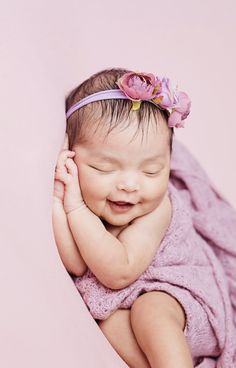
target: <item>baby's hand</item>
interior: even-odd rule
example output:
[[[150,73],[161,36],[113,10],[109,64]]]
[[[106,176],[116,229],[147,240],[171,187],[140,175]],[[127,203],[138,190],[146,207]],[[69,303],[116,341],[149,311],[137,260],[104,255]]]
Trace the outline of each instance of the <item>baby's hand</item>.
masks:
[[[74,151],[65,150],[60,153],[57,164],[55,174],[55,178],[64,184],[64,196],[63,203],[66,214],[77,208],[81,207],[84,203],[81,192],[79,182],[78,174],[78,170],[76,165],[73,160],[75,153]]]
[[[63,183],[60,181],[54,178],[54,183],[53,200],[55,202],[59,202],[63,204],[64,196],[64,183]]]
[[[54,184],[53,199],[54,202],[58,202],[62,204],[63,206],[64,194],[64,188],[65,186],[63,182],[57,179],[55,174],[54,180]],[[60,155],[63,150],[67,150],[69,145],[68,140],[68,136],[66,133],[64,141],[63,146],[60,153]],[[57,161],[58,159],[57,165],[56,167],[59,165],[60,165],[60,156],[59,154]],[[56,169],[55,167],[55,171]]]

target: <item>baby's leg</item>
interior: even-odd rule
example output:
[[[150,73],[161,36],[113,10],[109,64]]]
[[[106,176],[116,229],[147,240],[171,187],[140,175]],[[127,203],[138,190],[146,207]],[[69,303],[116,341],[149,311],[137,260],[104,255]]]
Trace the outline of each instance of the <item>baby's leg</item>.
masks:
[[[185,324],[185,315],[183,310],[179,303],[173,297],[166,293],[158,291],[152,291],[139,296],[131,307],[131,324],[138,343],[143,351],[146,355],[152,368],[192,368],[193,364],[190,352],[183,332]]]
[[[98,323],[102,331],[110,343],[117,352],[130,368],[150,368],[147,358],[138,345],[132,330],[130,320],[130,310],[118,309],[108,318],[106,320],[98,321]]]

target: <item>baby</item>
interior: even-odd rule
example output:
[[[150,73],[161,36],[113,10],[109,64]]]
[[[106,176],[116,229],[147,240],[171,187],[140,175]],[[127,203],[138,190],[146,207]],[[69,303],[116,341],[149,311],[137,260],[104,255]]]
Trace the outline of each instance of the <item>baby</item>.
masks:
[[[123,69],[111,69],[95,74],[70,93],[67,102],[67,133],[63,149],[58,158],[55,174],[53,213],[53,225],[56,242],[60,256],[68,272],[77,277],[84,275],[89,268],[104,287],[114,290],[125,288],[139,278],[151,263],[166,233],[172,219],[172,208],[168,190],[173,131],[173,127],[182,127],[190,109],[190,101],[187,95],[172,88],[168,78],[160,79],[152,74],[131,72]],[[192,368],[193,364],[190,351],[183,332],[186,321],[184,310],[176,299],[166,292],[155,290],[138,295],[130,309],[118,309],[103,320],[97,319],[99,326],[116,351],[131,368]]]

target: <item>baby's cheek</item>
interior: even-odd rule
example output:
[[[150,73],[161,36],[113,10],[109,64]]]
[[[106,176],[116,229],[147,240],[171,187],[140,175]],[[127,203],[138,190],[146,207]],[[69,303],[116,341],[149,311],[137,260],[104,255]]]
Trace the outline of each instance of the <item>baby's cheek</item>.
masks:
[[[159,180],[155,181],[151,182],[153,183],[149,183],[149,185],[147,189],[146,188],[147,200],[153,201],[157,204],[160,203],[164,196],[167,190],[168,182],[167,180]]]
[[[108,194],[109,189],[108,188],[106,181],[100,179],[95,176],[93,176],[89,175],[81,181],[81,191],[84,198],[84,200],[97,202],[98,201],[104,200]]]

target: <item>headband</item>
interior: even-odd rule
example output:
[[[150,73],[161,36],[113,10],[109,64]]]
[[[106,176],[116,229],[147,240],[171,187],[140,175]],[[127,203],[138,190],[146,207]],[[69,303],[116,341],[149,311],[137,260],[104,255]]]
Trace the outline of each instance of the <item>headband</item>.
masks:
[[[191,102],[188,96],[185,92],[178,91],[177,87],[173,89],[171,86],[169,78],[164,78],[160,79],[152,74],[150,73],[144,73],[128,72],[118,79],[116,83],[119,89],[111,89],[97,92],[87,96],[69,108],[69,109],[66,113],[67,120],[74,112],[92,102],[111,99],[128,99],[132,101],[132,106],[131,110],[137,110],[140,108],[142,101],[147,101],[164,110],[168,111],[169,115],[168,120],[168,127],[184,127],[184,121],[190,113]]]

